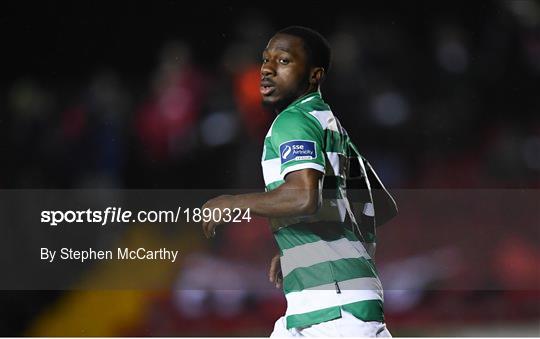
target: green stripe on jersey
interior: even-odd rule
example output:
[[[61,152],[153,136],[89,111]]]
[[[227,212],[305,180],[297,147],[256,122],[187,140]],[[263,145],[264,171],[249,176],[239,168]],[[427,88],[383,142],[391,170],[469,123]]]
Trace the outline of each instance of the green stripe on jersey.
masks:
[[[279,153],[277,153],[272,145],[271,137],[266,137],[264,141],[264,157],[263,161],[272,159],[279,158]]]
[[[287,318],[287,328],[304,327],[315,324],[336,319],[341,317],[341,311],[342,309],[352,314],[357,318],[363,321],[373,321],[384,322],[383,304],[381,300],[366,300],[343,305],[341,307],[337,306],[326,308],[320,310],[294,315],[289,315]]]
[[[384,322],[383,304],[382,300],[366,300],[364,301],[356,302],[344,305],[342,305],[342,309],[352,314],[356,317],[364,321],[373,321]]]
[[[280,185],[284,183],[284,180],[278,180],[271,183],[266,186],[266,191],[271,191],[275,189],[280,186]]]
[[[341,309],[337,306],[326,308],[323,309],[305,313],[301,314],[291,315],[287,317],[287,328],[289,329],[297,327],[304,327],[315,324],[336,319],[341,317]]]
[[[293,292],[301,291],[308,288],[313,288],[322,285],[358,278],[376,278],[377,276],[373,261],[362,257],[356,258],[342,259],[334,261],[329,261],[320,263],[307,267],[296,268],[283,278],[283,288],[286,294]]]
[[[336,225],[321,223],[315,224],[303,224],[282,228],[278,232],[274,233],[277,243],[281,250],[289,249],[298,246],[323,240],[324,241],[333,241],[345,238],[351,241],[359,241],[355,234],[343,224],[334,224]]]
[[[337,131],[327,130],[326,142],[327,148],[324,150],[327,152],[337,152],[347,156],[347,147],[349,138],[347,136],[343,135]]]

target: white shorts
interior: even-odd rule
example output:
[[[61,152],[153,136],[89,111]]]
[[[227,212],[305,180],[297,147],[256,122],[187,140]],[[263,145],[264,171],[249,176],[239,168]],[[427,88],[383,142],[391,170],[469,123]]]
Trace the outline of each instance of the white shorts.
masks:
[[[286,329],[286,320],[284,316],[278,319],[275,324],[274,329],[270,337],[353,337],[392,337],[390,333],[386,327],[385,323],[375,322],[365,322],[355,317],[349,312],[341,310],[342,317],[340,318],[317,324],[303,328],[296,328]]]

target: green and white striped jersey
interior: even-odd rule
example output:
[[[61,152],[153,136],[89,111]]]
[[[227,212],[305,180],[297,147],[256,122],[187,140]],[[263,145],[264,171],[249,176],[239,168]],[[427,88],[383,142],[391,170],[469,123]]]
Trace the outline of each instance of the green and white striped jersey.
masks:
[[[317,91],[295,101],[276,117],[264,141],[262,165],[266,190],[273,190],[283,183],[285,175],[293,171],[309,168],[324,172],[324,182],[333,185],[330,195],[325,191],[322,206],[315,215],[295,218],[271,218],[270,222],[281,254],[281,266],[284,279],[283,287],[287,301],[286,319],[288,328],[308,326],[341,317],[341,310],[345,310],[365,321],[384,321],[383,310],[383,290],[372,259],[375,238],[370,236],[369,243],[361,242],[352,230],[348,214],[351,210],[346,191],[347,167],[352,145],[346,132]]]

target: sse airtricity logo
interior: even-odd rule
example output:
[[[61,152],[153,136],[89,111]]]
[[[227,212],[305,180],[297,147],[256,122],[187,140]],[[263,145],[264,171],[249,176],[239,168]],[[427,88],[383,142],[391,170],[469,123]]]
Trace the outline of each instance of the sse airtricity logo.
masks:
[[[287,145],[288,146],[285,146],[282,153],[281,154],[281,158],[283,159],[287,159],[287,158],[291,152],[291,147]]]
[[[317,158],[316,150],[316,146],[315,142],[306,140],[293,140],[284,143],[280,145],[279,149],[281,157],[281,164],[291,161],[296,160],[311,160]]]

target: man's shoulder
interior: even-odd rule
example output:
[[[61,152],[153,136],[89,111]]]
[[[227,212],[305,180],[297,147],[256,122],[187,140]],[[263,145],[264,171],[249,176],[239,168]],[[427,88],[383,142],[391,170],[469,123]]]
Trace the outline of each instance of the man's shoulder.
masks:
[[[300,110],[304,112],[325,111],[331,111],[331,109],[329,105],[322,99],[320,95],[316,95],[307,98],[298,102],[296,106],[298,110]]]
[[[296,129],[297,131],[306,130],[322,130],[323,128],[317,118],[308,112],[302,110],[295,107],[289,107],[278,115],[274,123],[272,128],[274,132],[278,132],[286,130],[290,131]]]
[[[329,121],[334,121],[334,116],[329,106],[317,95],[300,100],[284,109],[275,119],[271,129],[276,132],[297,128],[301,129],[318,130],[323,130],[327,128]]]
[[[309,95],[299,99],[285,109],[281,114],[288,112],[306,113],[310,113],[318,111],[331,111],[330,107],[322,98],[319,93],[313,93]]]
[[[295,105],[296,106],[289,106],[279,114],[276,118],[275,124],[289,124],[304,123],[311,120],[309,116],[311,115],[304,110],[299,107]]]

